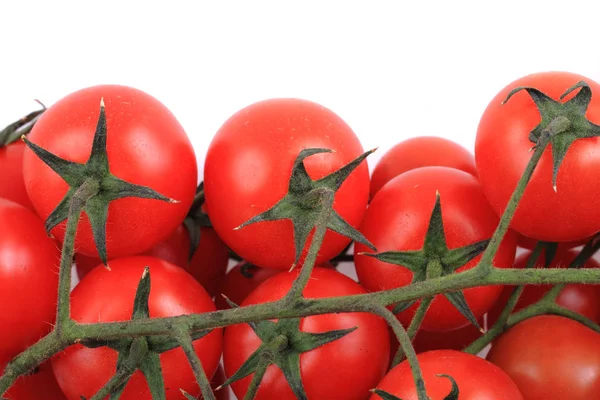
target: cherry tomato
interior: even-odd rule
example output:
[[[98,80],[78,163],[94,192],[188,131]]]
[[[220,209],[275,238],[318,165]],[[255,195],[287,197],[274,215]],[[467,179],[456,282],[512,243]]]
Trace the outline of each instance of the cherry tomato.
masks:
[[[430,166],[445,166],[461,170],[477,176],[474,157],[470,152],[460,145],[444,138],[432,136],[421,136],[408,139],[396,145],[383,155],[374,170],[371,178],[370,195],[371,199],[389,181],[402,173],[416,168]]]
[[[482,334],[474,325],[470,324],[465,327],[450,331],[440,332],[433,332],[422,330],[418,332],[413,342],[413,346],[418,353],[434,350],[450,349],[451,350],[462,350],[482,335]],[[480,326],[484,326],[483,319],[479,319]]]
[[[522,400],[523,397],[514,382],[502,370],[486,360],[469,354],[451,350],[439,350],[422,353],[417,356],[424,380],[427,393],[432,400],[444,400],[451,391],[452,387],[451,382],[448,378],[436,376],[440,374],[450,375],[456,382],[459,389],[459,399],[472,400],[478,399],[493,400]],[[405,400],[418,400],[411,369],[407,361],[403,361],[389,372],[376,387]],[[370,400],[381,400],[379,396],[374,394]]]
[[[159,258],[169,262],[187,270],[213,297],[219,295],[221,280],[225,277],[230,251],[211,228],[201,228],[201,240],[192,260],[188,262],[190,243],[189,234],[184,226],[180,225],[167,239],[142,254]],[[83,278],[90,270],[102,264],[98,258],[76,254],[75,260],[79,278]]]
[[[309,399],[364,399],[375,385],[384,375],[389,362],[389,337],[387,325],[382,319],[370,313],[345,313],[309,316],[300,320],[300,331],[313,333],[358,327],[355,331],[339,339],[300,355],[300,367],[303,386]],[[332,269],[324,268],[315,268],[303,293],[305,298],[318,298],[344,296],[365,293],[364,289],[351,279]],[[226,375],[231,376],[262,343],[248,324],[239,324],[227,328],[225,334],[224,364]],[[294,280],[298,274],[296,270],[275,275],[263,283],[247,297],[241,306],[271,302],[282,298],[290,289]],[[283,400],[295,400],[296,398],[278,366],[270,365],[257,392],[256,400],[274,399]],[[238,398],[243,398],[252,377],[247,377],[232,384],[234,392]]]
[[[379,252],[421,250],[438,191],[440,196],[445,237],[448,248],[453,249],[491,238],[499,221],[497,217],[486,201],[480,185],[475,177],[462,171],[445,167],[424,167],[404,173],[393,179],[380,190],[371,203],[360,230],[377,248]],[[408,285],[412,281],[413,273],[406,268],[358,254],[372,251],[358,243],[355,247],[355,261],[358,278],[362,285],[370,291],[380,291]],[[421,326],[422,330],[437,331],[453,330],[469,325],[467,320],[444,296],[436,296],[427,313]],[[502,290],[502,286],[484,286],[464,290],[464,296],[476,318],[481,318],[494,304]],[[494,261],[494,265],[501,268],[512,267],[516,249],[516,235],[509,230],[503,241]],[[409,324],[417,307],[417,303],[397,316],[404,325]],[[482,256],[478,256],[457,270],[459,272],[473,268]]]
[[[48,362],[39,366],[35,371],[30,374],[20,377],[3,397],[5,400],[65,400],[67,399],[61,390],[56,381],[50,362]]]
[[[19,140],[4,147],[0,147],[0,171],[3,171],[0,175],[0,198],[4,198],[15,202],[22,205],[31,210],[35,210],[25,188],[23,173],[23,157],[25,148],[25,144]]]
[[[540,112],[527,92],[523,91],[516,94],[505,104],[501,104],[511,90],[521,86],[529,86],[537,89],[556,100],[570,87],[583,80],[590,84],[593,95],[585,116],[593,123],[600,124],[600,85],[584,76],[565,72],[546,72],[526,76],[513,82],[500,91],[492,100],[482,116],[477,133],[475,154],[478,172],[485,193],[495,211],[500,215],[506,206],[532,155],[530,150],[535,144],[529,140],[529,134],[541,121]],[[589,237],[600,230],[600,209],[595,201],[600,195],[600,175],[596,173],[600,167],[600,137],[577,139],[568,150],[558,172],[556,193],[552,183],[553,159],[551,145],[545,150],[511,222],[511,227],[526,236],[540,240],[555,242],[573,241]],[[565,99],[573,98],[573,93]]]
[[[215,311],[216,307],[207,293],[187,272],[165,261],[152,257],[137,256],[112,260],[109,270],[102,268],[95,268],[76,286],[72,293],[72,316],[75,321],[85,323],[117,321],[123,321],[131,318],[136,289],[145,267],[149,267],[151,279],[151,290],[149,300],[150,317],[154,318]],[[80,400],[80,395],[89,398],[101,388],[114,374],[117,360],[117,353],[108,347],[87,348],[77,344],[72,346],[52,359],[53,368],[60,387],[70,400]],[[199,389],[186,357],[181,347],[161,354],[160,357],[168,400],[181,399],[180,388],[195,396],[200,394]],[[221,329],[216,329],[193,344],[208,377],[212,377],[217,368],[221,354],[223,333]],[[125,400],[150,400],[151,396],[144,377],[138,370],[134,373],[120,399]]]
[[[530,318],[513,327],[495,341],[486,359],[502,368],[513,379],[523,394],[524,400],[564,400],[587,400],[596,398],[600,392],[600,335],[592,330],[579,323],[564,317],[547,315]]]
[[[572,284],[567,284],[561,291],[556,301],[559,305],[583,315],[600,324],[600,287],[596,285]],[[514,311],[518,311],[537,302],[552,288],[552,285],[527,285],[523,291],[515,307]],[[488,319],[490,326],[495,323],[503,310],[514,288],[511,286],[506,286],[494,307],[490,311],[488,315]],[[557,253],[549,268],[567,268],[579,252],[562,250]],[[514,268],[525,268],[531,253],[527,252],[522,254],[516,259]],[[600,268],[600,264],[593,259],[589,259],[582,268]],[[537,268],[543,268],[545,260],[543,255],[538,260],[535,266]]]
[[[126,255],[140,254],[163,240],[181,224],[194,198],[197,181],[197,169],[196,158],[191,144],[182,127],[169,110],[157,100],[144,92],[129,87],[113,85],[102,85],[88,88],[72,93],[51,106],[39,119],[28,137],[32,142],[64,159],[84,164],[89,157],[97,122],[102,97],[106,106],[108,160],[112,174],[128,182],[149,187],[162,194],[178,201],[174,204],[151,199],[125,198],[114,201],[109,205],[107,227],[107,252],[109,259]],[[24,157],[24,173],[25,185],[37,212],[45,220],[64,197],[68,189],[66,182],[30,150],[26,150]],[[89,256],[98,256],[88,218],[82,215],[75,246],[79,253]],[[65,224],[61,223],[52,232],[59,240],[63,241]]]
[[[239,230],[234,229],[251,218],[269,209],[287,194],[293,163],[301,151],[307,148],[326,148],[336,152],[310,156],[303,162],[311,179],[319,179],[333,172],[362,154],[363,149],[356,135],[343,120],[327,108],[312,102],[296,99],[270,99],[253,104],[239,111],[226,121],[216,134],[209,148],[205,164],[205,188],[207,211],[217,233],[232,250],[250,263],[268,268],[290,269],[295,259],[292,225],[289,220],[282,220],[256,223]],[[334,208],[351,226],[358,227],[363,217],[368,200],[369,184],[369,174],[367,164],[362,162],[341,186],[335,196]],[[351,239],[328,230],[318,256],[317,265],[324,263],[341,252]]]
[[[263,282],[282,271],[278,269],[263,268],[244,262],[240,262],[230,271],[226,275],[222,283],[221,290],[222,294],[226,296],[230,300],[236,304],[241,304],[251,292]],[[229,305],[223,296],[217,295],[215,302],[218,309],[229,309]]]
[[[7,362],[30,345],[36,342],[50,331],[55,320],[58,280],[58,269],[60,261],[60,252],[55,242],[46,234],[43,223],[33,212],[18,204],[8,200],[0,199],[0,279],[0,302],[2,309],[0,316],[0,325],[5,328],[0,330],[0,362]]]

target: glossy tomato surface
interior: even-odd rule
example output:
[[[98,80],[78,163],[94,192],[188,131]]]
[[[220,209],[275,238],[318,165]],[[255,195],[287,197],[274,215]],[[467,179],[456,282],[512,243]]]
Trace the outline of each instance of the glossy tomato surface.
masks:
[[[237,112],[222,125],[210,145],[205,164],[205,187],[207,211],[217,233],[232,250],[250,263],[268,268],[290,269],[295,259],[292,223],[288,220],[282,220],[256,223],[239,230],[234,229],[251,218],[269,209],[286,195],[294,161],[302,150],[308,148],[326,148],[336,152],[310,156],[303,162],[311,179],[319,179],[340,168],[362,154],[363,149],[356,135],[342,119],[330,110],[313,102],[297,99],[271,99],[252,104]],[[345,180],[335,197],[334,208],[351,226],[358,227],[363,217],[368,200],[369,186],[369,174],[367,165],[365,161]],[[317,260],[317,265],[327,261],[341,252],[351,239],[328,230]]]
[[[0,175],[0,198],[4,198],[15,202],[22,205],[31,210],[35,210],[25,187],[23,175],[23,158],[25,147],[25,143],[19,140],[4,147],[0,147],[0,171],[3,171]]]
[[[301,319],[300,331],[315,333],[357,327],[355,331],[335,341],[301,354],[300,359],[300,368],[303,385],[309,399],[332,399],[337,398],[349,400],[362,399],[368,396],[369,389],[373,388],[384,375],[389,362],[389,335],[386,323],[376,315],[365,313],[344,313],[311,316]],[[225,334],[224,364],[226,375],[231,376],[262,343],[248,324],[239,324],[227,328]],[[324,268],[315,268],[303,293],[306,298],[324,298],[365,293],[364,289],[351,279],[332,269]],[[281,273],[267,280],[247,297],[241,306],[271,302],[282,298],[290,289],[298,271],[287,273]],[[284,400],[295,400],[296,398],[279,368],[273,365],[267,368],[255,400],[279,399]],[[243,398],[252,377],[248,377],[234,383],[232,387],[238,398]]]
[[[501,104],[511,90],[521,86],[529,86],[537,89],[556,100],[570,87],[583,80],[589,84],[593,93],[585,116],[592,122],[600,125],[600,85],[586,77],[568,72],[546,72],[526,76],[509,84],[494,97],[483,114],[478,128],[475,149],[475,154],[478,172],[485,194],[498,215],[502,213],[532,155],[531,148],[535,145],[529,139],[529,134],[541,121],[538,109],[526,91],[517,92],[506,104]],[[538,240],[561,242],[578,240],[591,236],[600,230],[600,211],[596,200],[600,194],[600,176],[597,172],[600,168],[600,137],[575,140],[569,149],[559,169],[557,180],[557,192],[553,188],[552,179],[553,161],[551,145],[545,150],[511,222],[511,226],[520,233]],[[573,93],[565,99],[573,98]]]
[[[486,359],[502,368],[512,378],[521,391],[525,400],[564,400],[587,400],[597,398],[600,391],[600,334],[572,320],[558,316],[538,316],[524,321],[513,327],[495,341]]]
[[[447,247],[453,249],[491,238],[498,223],[498,218],[488,204],[477,179],[468,173],[447,167],[423,167],[405,173],[393,179],[380,190],[371,203],[360,230],[377,248],[379,252],[420,250],[423,246],[432,211],[436,200],[436,191],[440,194],[443,222]],[[370,291],[380,291],[408,285],[412,281],[413,273],[405,267],[383,262],[358,253],[372,251],[358,243],[355,247],[355,263],[359,281]],[[425,317],[422,326],[422,330],[437,331],[454,330],[468,325],[468,321],[445,297],[436,296]],[[502,290],[502,286],[486,286],[463,290],[465,298],[476,318],[481,318],[494,304]],[[512,267],[516,249],[516,233],[508,231],[494,260],[494,265],[500,268]],[[417,308],[417,303],[398,315],[401,322],[408,325]],[[457,270],[459,272],[473,268],[482,256],[478,256]]]
[[[38,367],[32,373],[20,377],[4,396],[2,397],[7,400],[65,400],[67,399],[61,390],[56,381],[50,362],[46,362]]]
[[[137,256],[112,260],[110,271],[104,268],[95,268],[76,286],[72,293],[72,316],[75,321],[88,323],[130,320],[132,312],[136,289],[145,267],[149,267],[151,283],[149,303],[150,317],[163,317],[214,311],[216,308],[210,297],[198,282],[182,269],[165,261],[152,257]],[[101,388],[115,373],[117,354],[114,350],[106,347],[92,349],[77,345],[73,345],[52,359],[53,368],[59,385],[70,400],[80,400],[81,396],[89,398]],[[186,357],[180,347],[161,354],[160,357],[168,400],[183,398],[179,389],[183,389],[196,397],[200,392]],[[222,329],[215,329],[209,334],[193,343],[207,376],[212,377],[217,368],[222,348]],[[150,400],[151,396],[142,372],[138,371],[133,374],[120,400]]]
[[[141,91],[129,87],[112,85],[101,85],[80,90],[65,97],[53,105],[41,116],[28,137],[30,141],[62,158],[84,164],[89,157],[100,108],[100,100],[104,99],[106,109],[108,161],[112,175],[129,182],[148,187],[179,202],[175,204],[150,199],[125,198],[114,201],[109,206],[107,228],[107,253],[109,258],[142,253],[163,240],[182,222],[194,198],[197,181],[197,164],[192,146],[182,127],[171,112],[155,98]],[[24,173],[25,185],[37,212],[45,220],[66,194],[68,186],[58,174],[45,164],[30,150],[26,150],[24,157]],[[88,256],[98,256],[87,215],[82,215],[75,246],[78,252]],[[61,223],[52,232],[59,240],[63,241],[65,224]]]
[[[485,360],[476,356],[452,350],[440,350],[420,353],[418,357],[427,393],[432,400],[445,400],[452,388],[451,380],[436,375],[443,374],[453,376],[458,386],[460,400],[520,400],[524,398],[515,384],[506,373],[496,366]],[[376,387],[405,400],[418,400],[411,369],[407,361],[403,361],[389,372]],[[373,394],[370,400],[380,400],[379,395]]]
[[[8,200],[0,199],[0,302],[2,311],[0,313],[0,342],[0,366],[34,343],[50,331],[55,321],[58,281],[58,272],[60,260],[60,251],[53,239],[49,238],[44,229],[44,224],[33,212],[18,204]]]
[[[477,176],[474,155],[462,146],[445,138],[430,136],[421,136],[412,138],[399,143],[386,152],[377,164],[371,178],[370,194],[371,200],[384,184],[404,172],[421,167],[434,166],[444,166],[461,170]]]

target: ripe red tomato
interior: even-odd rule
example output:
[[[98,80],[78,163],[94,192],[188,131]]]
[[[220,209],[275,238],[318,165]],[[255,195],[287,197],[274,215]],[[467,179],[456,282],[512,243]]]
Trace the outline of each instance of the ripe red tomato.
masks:
[[[15,202],[22,205],[31,210],[35,210],[25,188],[23,173],[23,157],[25,146],[23,142],[19,140],[4,147],[0,147],[0,171],[3,171],[0,175],[0,198],[4,198]]]
[[[495,340],[487,359],[501,368],[513,379],[523,394],[524,400],[564,400],[587,400],[596,398],[600,392],[600,335],[587,327],[567,318],[547,315],[531,318],[520,323]]]
[[[440,332],[433,332],[422,330],[419,331],[413,341],[413,345],[417,353],[420,353],[433,350],[441,350],[445,349],[454,350],[462,350],[482,335],[482,334],[474,325],[470,324],[465,327],[450,331]],[[480,326],[484,326],[483,318],[479,320]]]
[[[5,400],[65,400],[67,399],[61,390],[56,381],[50,362],[41,365],[31,374],[20,377],[3,397]]]
[[[268,268],[290,269],[295,259],[292,224],[287,220],[260,222],[238,230],[234,228],[275,205],[287,192],[293,164],[302,149],[319,148],[331,149],[336,152],[310,156],[303,162],[311,179],[319,179],[338,169],[363,153],[362,146],[351,128],[339,117],[327,108],[309,101],[294,99],[272,99],[253,104],[239,111],[226,121],[217,133],[209,148],[205,164],[205,187],[207,211],[217,233],[232,250],[250,263]],[[357,227],[362,220],[368,200],[369,176],[367,164],[363,162],[347,179],[336,194],[334,208],[350,225]],[[329,230],[318,255],[317,265],[326,262],[341,252],[351,240]]]
[[[460,145],[444,138],[432,136],[421,136],[408,139],[399,143],[386,152],[375,167],[371,178],[370,195],[371,199],[389,181],[402,173],[416,168],[430,166],[443,166],[458,169],[477,176],[474,157],[470,152]]]
[[[380,190],[371,203],[360,230],[377,248],[380,252],[418,250],[422,248],[438,190],[440,195],[444,228],[447,246],[453,249],[491,238],[498,223],[497,217],[486,201],[479,183],[475,177],[462,171],[445,167],[423,167],[405,173],[393,179]],[[358,243],[355,247],[355,262],[358,278],[362,285],[370,291],[380,291],[408,285],[412,281],[413,273],[407,268],[383,262],[371,257],[357,255],[361,252],[371,252],[364,246]],[[427,313],[422,324],[422,330],[437,331],[453,330],[469,325],[467,320],[444,296],[436,296]],[[464,296],[475,317],[479,319],[491,308],[502,290],[502,286],[484,286],[464,290]],[[494,261],[494,265],[501,268],[512,267],[516,249],[516,235],[509,230],[503,241]],[[417,303],[397,316],[404,325],[409,324],[417,307]],[[478,256],[457,270],[459,272],[473,268],[482,256]]]
[[[230,271],[226,275],[222,282],[221,293],[226,296],[230,300],[236,304],[241,304],[251,292],[263,282],[282,271],[278,269],[267,268],[263,268],[244,262],[240,262]],[[218,309],[229,309],[229,305],[223,296],[217,295],[215,302]]]
[[[590,84],[593,95],[585,116],[592,122],[600,124],[600,103],[599,99],[600,85],[584,76],[565,72],[545,72],[526,76],[511,83],[496,95],[483,114],[478,128],[475,151],[478,172],[485,194],[498,215],[502,213],[531,157],[530,149],[535,145],[529,139],[529,133],[541,122],[540,113],[528,93],[524,91],[516,94],[505,104],[501,104],[511,90],[520,86],[534,87],[556,100],[569,88],[582,80]],[[521,200],[510,226],[528,237],[546,241],[558,242],[573,241],[591,236],[600,230],[600,211],[595,200],[600,194],[600,176],[596,172],[600,167],[600,137],[577,139],[569,149],[560,167],[557,182],[557,193],[553,189],[552,179],[553,161],[551,146],[545,151]],[[573,93],[567,99],[573,98]]]
[[[151,287],[149,302],[150,317],[154,318],[214,311],[216,307],[207,293],[187,272],[165,261],[152,257],[137,256],[112,260],[111,269],[95,268],[76,286],[72,293],[72,316],[75,321],[87,323],[117,321],[123,321],[131,318],[136,288],[146,266],[150,267]],[[79,400],[81,395],[89,398],[101,388],[114,374],[117,360],[117,352],[107,347],[91,349],[78,345],[73,345],[52,359],[53,368],[60,387],[70,400]],[[199,389],[186,357],[180,347],[161,354],[160,357],[168,400],[181,399],[180,388],[195,396],[199,395]],[[212,377],[217,368],[221,354],[222,344],[222,329],[215,329],[208,335],[194,342],[194,346],[207,375]],[[120,400],[150,400],[151,396],[144,378],[139,370],[133,374]]]
[[[183,220],[194,198],[197,181],[197,168],[195,155],[191,144],[182,127],[169,110],[157,100],[144,92],[129,87],[112,85],[102,85],[84,89],[73,93],[60,100],[46,111],[37,122],[29,136],[31,141],[62,158],[84,164],[89,157],[102,97],[106,106],[107,132],[107,150],[111,173],[117,177],[132,183],[147,186],[164,195],[179,201],[176,205],[149,199],[125,198],[114,201],[109,205],[107,228],[107,249],[108,259],[142,253],[166,238]],[[25,185],[37,212],[45,220],[66,194],[68,185],[30,150],[26,150],[24,157],[24,173]],[[78,252],[88,256],[98,256],[87,215],[83,215],[78,231],[76,245]],[[65,224],[61,223],[52,232],[59,240],[63,241]]]
[[[384,375],[389,362],[389,335],[386,323],[377,316],[367,313],[344,313],[309,316],[302,319],[300,323],[300,331],[313,333],[358,327],[355,331],[335,341],[301,354],[300,359],[300,368],[303,385],[309,399],[364,399],[369,391]],[[231,376],[262,343],[248,324],[239,324],[227,328],[225,334],[224,365],[227,376]],[[365,293],[364,289],[351,279],[332,269],[324,268],[315,268],[303,293],[306,298],[318,298],[342,296]],[[267,280],[247,297],[242,306],[269,302],[281,299],[289,290],[299,271],[288,273],[280,273]],[[256,400],[274,399],[285,400],[295,400],[296,398],[279,368],[271,364],[268,368],[257,393]],[[232,384],[233,391],[239,399],[244,397],[252,377],[247,377]]]
[[[229,256],[229,250],[212,229],[208,227],[201,228],[201,240],[192,260],[188,262],[190,243],[189,234],[184,226],[180,225],[165,241],[161,242],[141,255],[157,257],[185,269],[205,288],[212,297],[219,295],[221,282],[226,273]],[[89,271],[102,264],[97,257],[88,257],[81,254],[76,254],[75,258],[79,279],[83,278]]]
[[[583,315],[600,324],[600,287],[596,285],[572,284],[567,284],[561,291],[556,301],[559,305]],[[514,311],[518,311],[537,302],[551,289],[553,285],[527,285],[523,291],[515,308]],[[490,326],[495,323],[503,310],[514,288],[511,286],[506,286],[503,291],[497,302],[488,314],[488,319]],[[562,250],[557,253],[549,268],[567,268],[579,252]],[[527,252],[520,255],[515,262],[514,268],[525,268],[531,253]],[[600,264],[592,258],[585,263],[584,268],[600,268]],[[535,268],[543,268],[545,260],[542,255],[536,264]]]
[[[6,327],[0,330],[0,363],[8,361],[49,332],[55,320],[60,252],[54,240],[48,237],[44,229],[44,224],[35,214],[19,204],[4,199],[0,199],[0,279],[0,302],[2,309],[0,316],[0,326]]]
[[[452,376],[456,382],[459,389],[459,398],[467,400],[474,399],[497,400],[523,400],[522,396],[514,382],[501,369],[481,358],[469,354],[451,350],[439,350],[422,353],[417,356],[421,369],[427,393],[432,400],[443,400],[451,392],[452,386],[451,382],[448,378],[436,376],[441,373]],[[389,372],[376,387],[405,400],[417,400],[416,390],[411,369],[407,361],[403,361]],[[382,399],[374,393],[370,400],[377,400]]]

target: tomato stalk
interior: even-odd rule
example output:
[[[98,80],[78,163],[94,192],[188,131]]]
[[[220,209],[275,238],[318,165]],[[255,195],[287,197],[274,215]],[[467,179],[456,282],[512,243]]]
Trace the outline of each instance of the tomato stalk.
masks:
[[[422,299],[414,315],[408,328],[407,333],[411,341],[412,341],[415,337],[420,328],[422,322],[433,300],[433,297],[429,297]],[[394,356],[392,363],[392,367],[396,366],[404,359],[405,355],[404,347],[400,346]]]
[[[203,399],[208,400],[216,400],[209,380],[202,366],[202,364],[193,346],[193,339],[187,330],[181,329],[178,337],[178,341],[182,348],[191,366],[201,391]]]

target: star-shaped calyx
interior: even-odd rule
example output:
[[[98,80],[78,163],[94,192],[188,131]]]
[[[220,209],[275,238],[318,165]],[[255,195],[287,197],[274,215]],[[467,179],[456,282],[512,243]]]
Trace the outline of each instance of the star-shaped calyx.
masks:
[[[271,208],[243,223],[236,230],[257,222],[281,220],[288,219],[293,223],[294,235],[295,259],[293,266],[297,264],[300,259],[304,246],[311,231],[315,226],[324,208],[331,206],[323,203],[323,190],[329,190],[335,193],[349,176],[375,149],[368,151],[336,171],[318,180],[314,180],[308,175],[303,162],[309,156],[321,153],[331,153],[333,150],[318,148],[303,149],[294,162],[288,188],[288,193]],[[376,251],[375,247],[356,229],[346,222],[336,211],[332,210],[331,215],[327,223],[327,228],[342,235],[346,236],[357,242],[361,243]]]
[[[438,374],[437,377],[441,378],[445,378],[449,380],[452,384],[451,391],[443,400],[459,400],[459,390],[458,386],[456,382],[450,375],[442,374]],[[377,395],[384,400],[402,400],[402,399],[390,393],[380,389],[373,389],[372,392]]]
[[[248,323],[262,342],[259,347],[232,376],[223,383],[218,389],[227,386],[255,372],[251,386],[258,387],[268,366],[275,365],[281,370],[291,389],[298,400],[307,400],[301,377],[300,355],[346,336],[358,328],[354,328],[318,333],[309,333],[300,331],[300,318],[289,318],[274,322],[268,320]],[[239,307],[226,298],[232,308]]]
[[[107,129],[104,103],[101,99],[99,117],[93,141],[90,157],[85,164],[81,164],[63,159],[53,154],[33,143],[24,136],[22,138],[30,149],[46,164],[51,168],[70,186],[65,196],[48,217],[45,226],[48,233],[57,225],[68,218],[71,201],[78,188],[90,181],[96,182],[99,191],[87,200],[84,210],[90,222],[99,257],[103,263],[107,264],[106,239],[106,225],[109,205],[112,201],[127,197],[132,197],[154,199],[173,203],[178,201],[169,198],[148,187],[130,183],[112,175],[110,171],[106,146],[107,142]]]
[[[578,93],[568,101],[562,103],[551,98],[537,89],[530,87],[518,87],[512,90],[502,104],[508,102],[513,95],[524,90],[531,96],[541,115],[541,122],[529,134],[530,141],[537,145],[543,131],[554,121],[558,118],[563,118],[568,127],[559,133],[552,136],[550,140],[552,145],[553,167],[552,184],[555,191],[557,190],[557,177],[560,166],[573,142],[578,139],[595,137],[600,136],[600,127],[586,119],[586,112],[592,97],[592,90],[586,82],[580,81],[561,95],[560,101],[579,88]]]
[[[110,400],[118,400],[134,372],[140,370],[146,378],[153,399],[166,399],[165,389],[159,355],[180,346],[179,341],[172,337],[164,336],[133,337],[110,341],[85,340],[78,343],[89,348],[108,347],[118,352],[118,356],[115,376],[121,383],[110,392]],[[151,284],[149,267],[145,267],[136,291],[132,316],[132,320],[146,319],[150,318],[149,307],[149,299]],[[191,334],[192,341],[200,339],[208,334],[209,329]]]
[[[358,253],[362,255],[372,257],[384,262],[404,267],[413,272],[412,283],[419,282],[452,274],[458,269],[483,252],[488,245],[489,240],[480,241],[466,246],[453,249],[449,249],[446,243],[442,214],[440,195],[436,192],[436,201],[429,222],[428,228],[422,249],[415,251],[392,251],[377,253]],[[461,291],[443,294],[471,323],[481,330],[476,318],[470,309]],[[394,309],[394,313],[399,313],[410,307],[414,301],[397,304]]]

